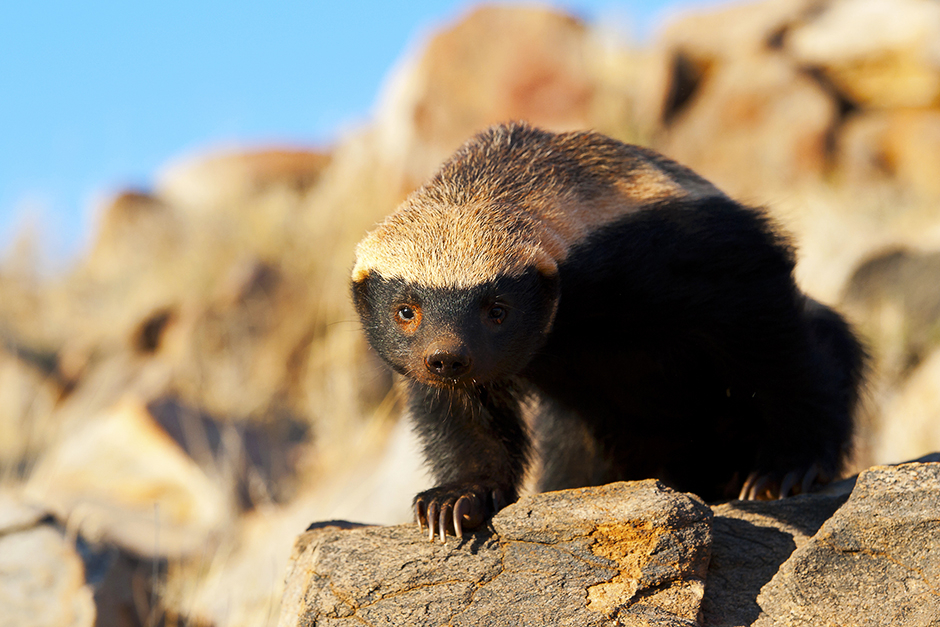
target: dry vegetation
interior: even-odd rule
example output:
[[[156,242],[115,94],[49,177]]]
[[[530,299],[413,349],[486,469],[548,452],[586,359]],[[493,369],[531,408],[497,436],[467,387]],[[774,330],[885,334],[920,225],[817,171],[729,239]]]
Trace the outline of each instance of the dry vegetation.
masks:
[[[119,192],[103,210],[92,248],[62,276],[40,279],[28,259],[10,251],[0,267],[0,483],[57,516],[70,535],[91,546],[120,548],[94,586],[99,617],[124,610],[128,624],[262,625],[276,621],[279,584],[292,540],[312,520],[338,517],[392,523],[408,517],[408,500],[423,481],[418,453],[401,423],[391,378],[366,349],[347,296],[355,243],[467,136],[490,123],[519,117],[553,129],[596,128],[624,140],[646,143],[697,169],[739,199],[769,206],[800,244],[798,278],[810,295],[844,307],[869,339],[874,359],[869,407],[860,430],[856,467],[911,458],[940,448],[940,261],[940,108],[940,6],[928,0],[768,1],[681,19],[644,50],[604,43],[593,29],[569,17],[532,8],[478,9],[428,42],[423,52],[400,67],[370,126],[344,138],[326,154],[284,150],[202,156],[172,164],[155,178],[152,192]],[[886,12],[907,27],[870,30]]]

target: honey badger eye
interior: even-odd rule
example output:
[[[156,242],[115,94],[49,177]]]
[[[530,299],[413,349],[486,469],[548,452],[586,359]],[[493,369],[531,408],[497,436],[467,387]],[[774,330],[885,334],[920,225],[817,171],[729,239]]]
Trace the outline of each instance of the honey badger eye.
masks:
[[[422,314],[420,307],[416,305],[403,304],[397,306],[394,315],[394,320],[402,332],[407,335],[411,335],[415,333],[421,322]]]
[[[418,318],[418,312],[410,305],[401,305],[395,314],[399,322],[412,323]]]
[[[490,321],[498,324],[502,323],[505,318],[507,313],[506,309],[502,306],[498,305],[491,306],[487,314],[487,316]]]

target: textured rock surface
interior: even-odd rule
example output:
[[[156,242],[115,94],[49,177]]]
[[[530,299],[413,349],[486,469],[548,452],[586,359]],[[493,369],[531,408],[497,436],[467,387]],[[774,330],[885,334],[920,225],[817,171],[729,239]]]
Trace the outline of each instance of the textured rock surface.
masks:
[[[761,611],[756,599],[761,589],[774,575],[795,549],[806,544],[819,528],[845,501],[846,495],[817,495],[813,494],[779,501],[732,502],[714,506],[712,557],[710,562],[702,607],[705,625],[716,627],[749,625],[759,616]]]
[[[709,507],[650,481],[550,493],[522,499],[496,516],[488,530],[448,544],[430,543],[413,526],[357,528],[349,523],[321,523],[302,535],[295,546],[279,625],[440,625],[703,625],[707,627],[818,625],[928,625],[940,615],[940,598],[935,583],[940,576],[940,465],[932,455],[921,462],[875,468],[816,493],[773,502],[730,502]]]
[[[765,614],[754,624],[761,627],[780,626],[840,625],[846,627],[866,625],[937,625],[940,608],[940,463],[915,464],[892,467],[875,467],[860,474],[850,498],[807,544],[797,549],[756,599]]]
[[[526,497],[499,513],[488,530],[459,541],[452,538],[445,544],[430,542],[411,525],[392,527],[368,527],[347,531],[335,526],[325,526],[306,532],[296,544],[279,625],[406,624],[439,625],[614,625],[696,625],[708,558],[710,512],[700,501],[667,489],[653,480]]]

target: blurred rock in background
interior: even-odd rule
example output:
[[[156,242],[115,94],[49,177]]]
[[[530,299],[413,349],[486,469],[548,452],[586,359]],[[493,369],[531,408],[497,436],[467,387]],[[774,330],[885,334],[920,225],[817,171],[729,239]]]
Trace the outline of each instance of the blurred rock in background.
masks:
[[[155,173],[153,189],[119,191],[101,211],[93,246],[65,274],[40,278],[22,244],[0,259],[0,479],[19,503],[50,515],[49,524],[33,528],[49,537],[47,553],[63,538],[80,547],[88,583],[62,580],[75,595],[73,615],[54,624],[88,624],[85,596],[93,589],[100,625],[193,624],[227,626],[275,624],[285,566],[294,537],[311,521],[343,518],[384,524],[409,520],[411,496],[428,482],[389,374],[366,347],[347,293],[355,244],[468,136],[494,122],[521,118],[553,130],[594,128],[628,142],[647,144],[699,171],[742,202],[765,205],[794,236],[801,252],[797,279],[813,297],[844,308],[865,334],[873,356],[872,384],[852,470],[909,459],[940,448],[940,262],[940,6],[933,0],[767,0],[682,16],[642,49],[611,41],[598,26],[533,6],[476,8],[432,36],[412,57],[401,61],[380,98],[373,121],[322,153],[279,148],[188,156]]]

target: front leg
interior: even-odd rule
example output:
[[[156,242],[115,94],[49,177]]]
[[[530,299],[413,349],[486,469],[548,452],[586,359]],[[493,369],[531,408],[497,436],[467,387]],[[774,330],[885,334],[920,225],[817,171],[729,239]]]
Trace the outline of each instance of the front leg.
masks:
[[[530,445],[520,413],[520,393],[515,383],[504,381],[484,386],[453,388],[433,387],[411,382],[408,397],[409,410],[418,436],[422,441],[426,457],[438,486],[417,495],[414,501],[415,515],[421,529],[427,525],[431,541],[437,533],[443,541],[448,531],[461,538],[463,530],[476,528],[501,508],[517,499],[519,486],[526,468]]]

